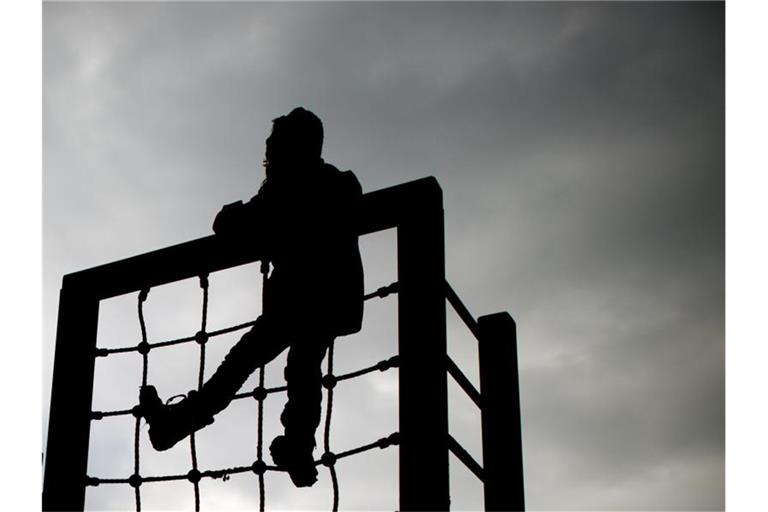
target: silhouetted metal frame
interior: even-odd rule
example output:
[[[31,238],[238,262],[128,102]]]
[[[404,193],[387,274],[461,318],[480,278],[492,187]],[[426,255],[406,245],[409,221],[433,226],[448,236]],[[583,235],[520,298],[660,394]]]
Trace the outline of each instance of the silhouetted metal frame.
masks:
[[[477,391],[472,384],[450,358],[446,357],[448,372],[481,410],[481,424],[483,463],[482,467],[453,438],[449,436],[449,449],[483,482],[485,511],[525,511],[521,413],[517,346],[516,325],[510,314],[503,312],[482,316],[476,321],[450,285],[446,282],[446,299],[478,341],[480,385],[481,391]]]
[[[512,317],[506,312],[478,317],[480,387],[484,494],[485,510],[490,511],[525,511],[522,442],[516,324]]]
[[[358,219],[360,235],[397,227],[399,298],[398,302],[400,367],[399,372],[399,405],[400,511],[449,510],[448,429],[446,356],[444,237],[442,191],[437,181],[430,177],[363,195]],[[43,510],[84,510],[99,305],[101,300],[257,261],[261,257],[257,239],[244,244],[209,236],[64,276],[60,296],[42,503]]]

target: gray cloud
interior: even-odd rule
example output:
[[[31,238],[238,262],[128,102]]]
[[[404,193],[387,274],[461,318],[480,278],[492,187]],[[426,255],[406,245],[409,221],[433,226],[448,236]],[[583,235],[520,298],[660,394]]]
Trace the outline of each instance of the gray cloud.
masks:
[[[721,509],[724,505],[724,15],[721,3],[309,3],[168,3],[48,3],[44,4],[44,173],[45,389],[49,388],[58,287],[63,274],[206,235],[219,205],[255,194],[269,120],[298,104],[314,109],[326,123],[326,159],[356,172],[367,191],[432,174],[440,180],[445,197],[448,278],[475,314],[509,310],[519,323],[528,507],[534,509]],[[338,444],[384,435],[396,425],[393,383],[383,377],[344,390],[335,425]],[[342,508],[396,508],[396,455],[378,454],[351,461],[343,472]],[[395,312],[384,305],[369,305],[364,333],[341,345],[338,365],[351,369],[388,356],[393,350]],[[175,291],[154,291],[153,337],[196,328],[199,300],[194,282]],[[258,306],[257,274],[221,275],[211,314],[222,325],[248,318]],[[137,330],[134,297],[125,297],[103,311],[100,343],[134,343]],[[394,236],[382,233],[364,240],[368,289],[394,280]],[[270,503],[286,507],[326,507],[329,484],[299,494],[278,477]],[[224,506],[255,505],[254,479],[235,478],[206,488]],[[136,369],[129,364],[108,374],[119,381],[96,392],[95,403],[129,402]],[[460,325],[450,324],[451,353],[472,377],[476,375],[472,341]],[[452,430],[480,458],[471,408],[460,402],[452,413]],[[238,435],[222,440],[222,457],[235,456],[247,434],[230,425],[247,424],[252,414],[238,404],[222,423]],[[455,506],[469,509],[481,506],[477,487],[453,465]],[[93,508],[130,508],[132,495],[101,488],[88,495]],[[188,488],[173,485],[168,491],[148,490],[148,502],[173,508],[191,498]],[[158,354],[159,363],[194,374],[195,355]],[[92,461],[101,469],[123,457],[114,438],[106,434],[100,452],[116,456]],[[153,370],[166,395],[183,391],[173,377]],[[185,460],[182,454],[155,458],[159,469]]]

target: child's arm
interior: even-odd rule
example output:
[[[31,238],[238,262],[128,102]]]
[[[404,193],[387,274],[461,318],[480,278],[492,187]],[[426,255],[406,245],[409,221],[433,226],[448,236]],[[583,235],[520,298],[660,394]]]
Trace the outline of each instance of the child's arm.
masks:
[[[213,231],[218,235],[244,234],[249,227],[252,229],[253,223],[258,220],[261,200],[259,194],[246,203],[239,201],[224,205],[216,217],[213,224]]]

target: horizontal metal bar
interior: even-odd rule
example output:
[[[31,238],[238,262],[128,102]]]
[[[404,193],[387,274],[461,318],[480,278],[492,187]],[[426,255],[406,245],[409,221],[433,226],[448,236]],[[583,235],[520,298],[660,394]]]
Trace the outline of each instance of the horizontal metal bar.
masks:
[[[449,435],[448,443],[449,449],[480,481],[484,481],[484,472],[482,467],[474,459],[453,437]]]
[[[446,356],[447,360],[447,371],[475,404],[478,408],[482,408],[481,396],[479,392],[450,357],[451,356]]]
[[[104,299],[198,276],[257,261],[262,257],[263,248],[255,238],[244,241],[212,235],[66,275],[63,279],[63,286],[72,286],[98,299]],[[355,217],[358,223],[358,234],[362,235],[395,227],[421,209],[427,198],[441,195],[441,188],[434,177],[427,177],[407,183],[364,194],[361,199],[359,212]]]
[[[476,320],[463,303],[448,282],[445,283],[446,297],[447,299],[461,319],[462,319],[477,340],[480,340],[480,331]]]

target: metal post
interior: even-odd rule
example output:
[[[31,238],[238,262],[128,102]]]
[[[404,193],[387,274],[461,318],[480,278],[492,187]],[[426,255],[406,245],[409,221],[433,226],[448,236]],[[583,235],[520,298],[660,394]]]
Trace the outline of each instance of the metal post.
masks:
[[[90,414],[93,387],[99,300],[76,286],[65,285],[60,292],[57,332],[49,422],[54,428],[49,428],[48,433],[42,502],[42,510],[84,510],[85,489],[90,429]]]
[[[524,492],[521,421],[519,391],[516,331],[516,325],[509,313],[503,312],[480,317],[478,323],[480,333],[479,346],[479,355],[482,413],[482,433],[485,510],[490,511],[521,511],[525,509]]]
[[[425,188],[413,206],[404,212],[398,224],[399,342],[400,367],[399,372],[400,476],[400,511],[449,510],[448,431],[446,353],[446,342],[444,230],[441,189],[435,180]]]

